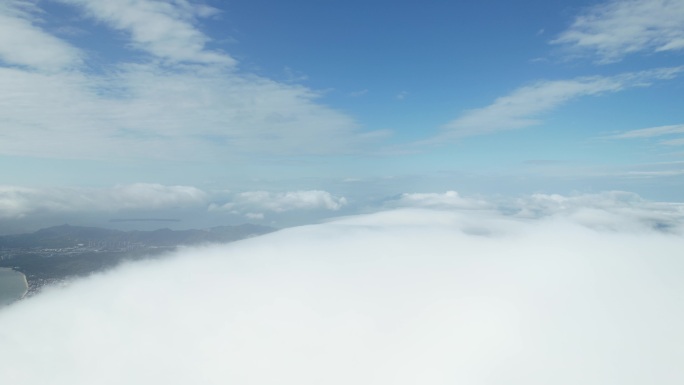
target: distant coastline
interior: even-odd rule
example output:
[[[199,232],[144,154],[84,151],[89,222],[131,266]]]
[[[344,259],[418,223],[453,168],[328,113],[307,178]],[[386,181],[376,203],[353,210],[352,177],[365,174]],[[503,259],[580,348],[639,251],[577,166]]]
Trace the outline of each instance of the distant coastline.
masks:
[[[25,289],[20,299],[24,299],[27,295],[29,291],[29,284],[27,278],[27,276],[23,273],[19,271],[15,270],[13,270],[21,274],[23,278]]]
[[[167,228],[150,231],[144,230],[126,231],[104,228],[76,226],[65,224],[41,229],[31,233],[0,236],[0,266],[22,274],[25,278],[10,272],[2,270],[0,275],[8,278],[0,280],[0,302],[4,302],[3,298],[16,299],[24,292],[25,286],[24,281],[28,282],[28,292],[24,296],[29,297],[40,291],[42,287],[63,282],[74,277],[84,277],[96,272],[108,270],[126,261],[157,258],[182,246],[222,243],[226,243],[272,232],[277,229],[271,227],[251,224],[244,224],[232,226],[218,226],[206,229],[171,230]],[[160,220],[164,218],[147,218]]]

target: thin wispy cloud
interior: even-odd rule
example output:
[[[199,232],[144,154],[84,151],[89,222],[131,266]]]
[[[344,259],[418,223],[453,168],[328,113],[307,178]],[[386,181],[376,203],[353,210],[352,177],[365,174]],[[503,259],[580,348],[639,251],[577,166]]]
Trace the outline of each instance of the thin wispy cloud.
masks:
[[[574,99],[589,96],[597,96],[621,91],[626,89],[638,87],[647,87],[656,81],[672,79],[684,70],[684,67],[671,67],[630,73],[626,73],[614,76],[601,76],[583,77],[567,80],[541,81],[519,88],[508,95],[498,98],[488,106],[468,111],[458,118],[444,125],[438,139],[454,139],[471,136],[491,134],[497,132],[533,126],[541,124],[543,115]]]
[[[349,96],[354,97],[360,97],[365,95],[370,91],[367,89],[361,89],[363,90],[354,91],[349,93]]]
[[[661,136],[677,134],[684,134],[684,125],[668,125],[664,126],[659,126],[633,130],[627,131],[623,133],[618,134],[611,136],[614,138],[626,139],[659,137]]]
[[[194,26],[199,19],[214,15],[220,11],[206,5],[184,0],[170,2],[157,0],[113,1],[104,2],[95,0],[57,0],[63,3],[74,5],[80,10],[84,10],[87,15],[117,30],[123,31],[130,36],[131,44],[136,48],[173,63],[179,62],[194,63],[212,63],[232,66],[236,64],[235,60],[226,53],[211,51],[206,49],[206,45],[211,39]]]
[[[550,43],[560,45],[578,54],[586,54],[596,57],[596,61],[603,64],[619,61],[631,54],[642,53],[648,54],[658,52],[684,50],[684,2],[677,0],[612,0],[589,8],[575,19],[571,26]]]
[[[668,125],[664,126],[660,126],[631,130],[609,136],[607,137],[610,139],[621,139],[644,140],[648,140],[656,138],[658,139],[657,144],[664,146],[684,146],[684,137],[681,136],[684,134],[684,125]]]
[[[0,4],[0,62],[30,69],[51,72],[72,69],[82,64],[83,55],[79,50],[63,40],[48,33],[41,28],[41,13],[33,2],[18,0],[8,0]]]
[[[124,33],[129,39],[129,47],[148,53],[149,57],[134,56],[131,60],[111,63],[93,74],[75,65],[90,60],[84,52],[35,26],[42,12],[37,5],[19,7],[16,2],[0,7],[0,17],[7,22],[0,23],[0,57],[6,65],[0,67],[0,81],[4,85],[0,103],[13,106],[0,111],[4,140],[0,141],[0,154],[6,155],[82,159],[182,159],[234,161],[261,155],[302,155],[356,152],[379,137],[376,132],[362,132],[358,123],[350,116],[319,103],[320,93],[304,86],[279,82],[238,70],[234,59],[226,53],[205,48],[209,38],[196,27],[200,18],[213,15],[216,10],[194,2],[167,2],[144,0],[123,3],[79,0],[63,0],[84,13],[86,19]]]
[[[647,184],[652,183],[657,186],[661,183],[668,186],[676,184],[679,176],[684,175],[684,161],[668,161],[636,162],[631,164],[616,166],[592,167],[592,170],[578,170],[578,174],[589,175],[597,180],[608,179],[616,181],[620,184],[641,180]],[[681,154],[663,152],[669,159],[681,157]],[[659,188],[659,192],[666,192],[670,191],[670,187]],[[677,194],[677,189],[671,189],[671,191]]]
[[[643,139],[658,138],[676,136],[675,138],[665,139],[659,141],[658,144],[668,146],[680,146],[684,145],[684,137],[680,136],[684,133],[684,125],[667,125],[665,126],[661,126],[638,129],[628,131],[610,136],[608,138],[621,139]]]
[[[666,140],[662,141],[661,144],[669,146],[680,146],[684,145],[684,138],[676,138],[678,139],[674,139]]]

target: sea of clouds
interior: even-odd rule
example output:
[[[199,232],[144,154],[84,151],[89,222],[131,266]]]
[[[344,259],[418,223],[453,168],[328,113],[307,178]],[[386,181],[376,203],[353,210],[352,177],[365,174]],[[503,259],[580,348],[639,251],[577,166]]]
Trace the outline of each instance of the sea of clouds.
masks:
[[[534,195],[504,206],[448,194],[405,194],[388,203],[385,211],[336,219],[325,223],[293,228],[236,243],[184,249],[165,259],[134,263],[54,289],[0,310],[0,376],[2,383],[34,385],[127,384],[557,384],[684,384],[684,280],[684,217],[681,205],[647,202],[629,193],[607,193],[590,196]]]

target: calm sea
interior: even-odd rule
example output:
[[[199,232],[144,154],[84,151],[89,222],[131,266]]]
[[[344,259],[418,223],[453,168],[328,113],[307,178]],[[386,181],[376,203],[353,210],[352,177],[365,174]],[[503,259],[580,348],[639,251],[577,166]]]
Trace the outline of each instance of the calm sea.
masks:
[[[0,268],[0,307],[5,306],[21,298],[27,290],[23,274],[7,268]]]

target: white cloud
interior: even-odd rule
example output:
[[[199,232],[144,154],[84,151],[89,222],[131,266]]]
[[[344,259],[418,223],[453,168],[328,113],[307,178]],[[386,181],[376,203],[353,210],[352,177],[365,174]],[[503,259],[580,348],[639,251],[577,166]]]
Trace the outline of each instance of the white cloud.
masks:
[[[249,212],[245,214],[245,216],[246,218],[254,220],[260,220],[264,219],[264,214],[262,213],[253,213]]]
[[[661,144],[671,146],[680,146],[684,145],[684,138],[676,138],[678,139],[673,139],[662,141]]]
[[[610,138],[623,139],[639,139],[684,134],[684,125],[667,125],[665,126],[661,126],[639,129],[627,131],[622,133],[610,136]],[[659,144],[669,146],[680,146],[684,145],[684,137],[679,137],[660,141]]]
[[[406,193],[393,200],[387,202],[387,207],[425,208],[464,212],[474,210],[480,214],[471,214],[480,219],[492,214],[531,219],[556,219],[567,220],[592,228],[617,230],[626,232],[631,231],[646,231],[657,229],[665,231],[684,232],[684,203],[653,202],[641,198],[638,194],[622,191],[607,191],[599,193],[567,195],[538,193],[514,199],[506,198],[492,199],[465,197],[454,191],[443,193]],[[681,175],[681,170],[671,170],[667,172],[661,171],[629,172],[621,176],[642,177]]]
[[[540,116],[545,113],[557,107],[574,99],[585,96],[596,96],[608,93],[618,92],[629,88],[650,86],[654,81],[671,79],[684,70],[684,67],[671,67],[624,74],[608,77],[595,76],[591,77],[584,77],[568,80],[542,81],[517,89],[510,94],[496,99],[491,105],[469,111],[444,126],[443,132],[437,139],[449,139],[494,133],[501,131],[533,126],[541,123]]]
[[[335,211],[340,209],[348,203],[345,197],[337,197],[326,191],[318,190],[301,190],[297,191],[283,192],[253,191],[243,192],[235,195],[230,202],[221,205],[217,204],[210,205],[209,211],[220,210],[233,211],[240,212],[248,210],[262,210],[276,212],[283,212],[295,210],[330,210]]]
[[[85,188],[31,188],[15,186],[0,186],[0,218],[19,218],[32,214],[43,212],[55,213],[72,212],[91,212],[95,211],[110,212],[121,210],[141,210],[171,208],[179,206],[196,206],[204,204],[206,200],[206,194],[197,188],[189,186],[166,186],[157,184],[139,183],[128,185],[118,185],[112,188],[89,189]]]
[[[0,101],[5,107],[0,113],[3,129],[0,142],[0,154],[8,155],[92,159],[174,159],[235,161],[266,154],[277,156],[361,152],[364,145],[378,139],[382,132],[361,132],[354,118],[319,103],[320,93],[299,85],[282,83],[240,71],[213,61],[216,55],[228,60],[226,55],[204,50],[205,37],[193,24],[196,18],[209,13],[209,9],[185,1],[163,2],[154,1],[94,2],[76,0],[68,2],[89,10],[95,18],[114,28],[130,31],[133,42],[164,59],[119,58],[119,62],[107,64],[98,63],[98,73],[64,69],[65,63],[44,64],[55,71],[41,72],[10,66],[0,66],[0,81],[3,85]],[[41,31],[41,35],[21,37],[23,46],[35,47],[57,61],[65,43],[56,38],[41,40],[40,36],[51,36]],[[21,35],[27,17],[5,12],[3,17],[14,20],[1,26],[9,29],[1,36]],[[39,59],[26,59],[24,65],[43,66]],[[22,52],[8,43],[5,50],[13,54]],[[38,14],[40,10],[33,6],[24,13]]]
[[[13,155],[84,158],[137,158],[232,159],[248,154],[319,154],[358,151],[364,144],[376,139],[373,133],[365,134],[359,132],[353,118],[316,103],[317,93],[304,87],[279,83],[263,78],[224,72],[181,71],[169,73],[153,66],[128,66],[116,74],[99,78],[76,73],[51,75],[31,73],[9,68],[0,69],[0,80],[5,87],[0,99],[14,107],[1,111],[0,117],[7,121],[4,134],[7,140],[0,142],[0,152]]]
[[[236,64],[235,60],[225,53],[209,51],[205,49],[205,45],[211,39],[194,26],[198,17],[206,17],[214,14],[218,11],[213,8],[186,0],[178,0],[173,2],[153,0],[108,1],[88,0],[57,0],[63,3],[75,5],[85,10],[87,14],[97,20],[105,23],[115,29],[129,33],[134,47],[148,52],[160,58],[174,62],[209,63],[223,64],[231,66]]]
[[[534,194],[528,197],[521,198],[508,209],[518,210],[514,216],[530,218],[553,217],[561,217],[570,218],[575,222],[591,227],[624,231],[645,231],[650,228],[671,231],[682,232],[684,221],[684,204],[678,203],[650,202],[633,193],[620,191],[613,191],[594,194],[580,194],[573,196],[566,196],[555,194]]]
[[[573,50],[581,52],[588,52],[597,56],[600,63],[608,63],[618,61],[628,55],[642,52],[646,53],[668,51],[680,51],[684,49],[684,3],[680,0],[613,0],[591,7],[577,18],[569,29],[561,33],[552,43],[566,46]]]
[[[5,381],[26,385],[69,384],[239,384],[480,384],[541,385],[562,381],[575,384],[682,384],[684,377],[680,363],[684,357],[684,310],[679,304],[684,291],[681,223],[669,234],[648,227],[635,231],[582,224],[576,217],[517,218],[478,211],[403,209],[291,229],[224,246],[184,250],[173,259],[135,264],[51,290],[0,311],[0,365]],[[634,216],[618,214],[616,219],[626,223],[635,222]],[[472,222],[487,232],[471,233]]]
[[[334,196],[328,192],[319,190],[301,190],[281,193],[275,193],[263,191],[244,192],[239,194],[238,198],[241,202],[263,208],[269,210],[279,212],[297,209],[317,209],[338,210],[347,203],[345,197],[338,197]]]
[[[82,55],[80,51],[66,42],[45,32],[38,26],[41,22],[34,2],[18,0],[7,0],[0,4],[0,61],[13,65],[25,66],[34,69],[50,72],[67,69],[71,69],[80,65],[82,61]]]
[[[647,138],[675,134],[680,134],[684,133],[684,125],[668,125],[664,126],[652,127],[641,129],[631,130],[623,133],[612,136],[614,138]]]
[[[391,205],[410,207],[441,208],[466,209],[479,209],[492,208],[491,204],[483,200],[463,197],[456,191],[448,191],[445,193],[403,193],[398,199],[387,202]]]

